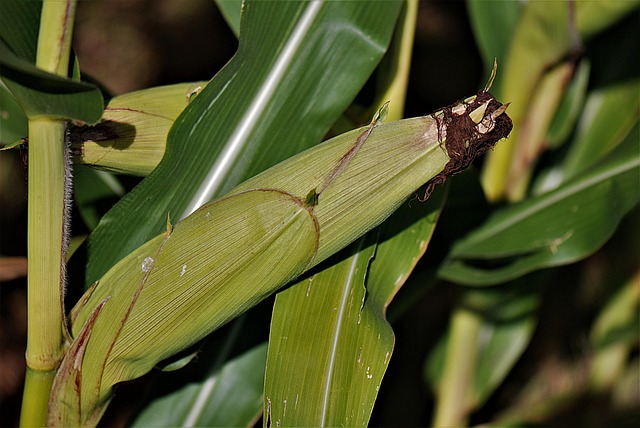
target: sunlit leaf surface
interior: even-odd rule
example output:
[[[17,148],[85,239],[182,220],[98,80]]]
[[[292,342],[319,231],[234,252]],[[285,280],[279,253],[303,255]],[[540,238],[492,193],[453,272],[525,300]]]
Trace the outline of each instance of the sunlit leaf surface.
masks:
[[[383,375],[391,355],[394,339],[392,330],[383,317],[367,306],[364,279],[375,250],[375,242],[370,238],[357,241],[348,251],[351,255],[332,268],[309,276],[305,281],[306,287],[294,287],[280,293],[276,299],[276,311],[281,304],[285,307],[272,322],[265,386],[265,424],[273,426],[366,426]]]

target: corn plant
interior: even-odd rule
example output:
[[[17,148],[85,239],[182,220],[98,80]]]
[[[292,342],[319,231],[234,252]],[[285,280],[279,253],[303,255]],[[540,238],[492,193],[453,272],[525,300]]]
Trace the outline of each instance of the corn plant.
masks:
[[[625,54],[637,48],[638,2],[468,2],[467,9],[487,75],[478,92],[426,116],[402,119],[419,2],[217,2],[239,42],[236,55],[209,80],[150,88],[109,98],[96,85],[83,81],[82,70],[71,49],[76,1],[11,1],[0,3],[1,142],[9,148],[28,147],[28,332],[21,426],[95,426],[108,415],[121,390],[136,389],[136,404],[117,423],[138,426],[360,426],[372,424],[465,425],[475,421],[508,424],[546,422],[587,395],[599,398],[622,394],[617,387],[637,375],[637,311],[640,300],[637,259],[624,256],[638,244],[631,229],[639,199],[638,112],[638,65]],[[573,272],[590,268],[595,252],[610,258],[611,269],[598,280],[603,298],[589,330],[589,373],[585,380],[541,397],[533,393],[546,374],[535,372],[508,403],[490,407],[531,345],[550,290]],[[408,397],[384,377],[394,358],[394,325],[423,299],[435,310],[434,290],[448,290],[456,295],[447,305],[444,327],[431,333],[422,376],[410,373],[433,391],[433,411],[424,403],[404,420],[390,407]],[[69,226],[73,199],[91,233],[86,237],[73,236]],[[372,75],[377,81],[371,106],[358,106],[354,101]],[[78,244],[87,261],[79,272],[65,268]],[[143,178],[126,194],[118,190],[121,174]],[[95,199],[106,193],[119,200],[102,215]],[[433,234],[444,244],[443,256],[426,251]],[[162,391],[144,396],[145,382],[161,386]],[[578,291],[587,281],[575,279],[569,286]],[[491,408],[487,420],[474,414]],[[475,158],[490,150],[485,164]],[[445,183],[474,163],[475,168]]]

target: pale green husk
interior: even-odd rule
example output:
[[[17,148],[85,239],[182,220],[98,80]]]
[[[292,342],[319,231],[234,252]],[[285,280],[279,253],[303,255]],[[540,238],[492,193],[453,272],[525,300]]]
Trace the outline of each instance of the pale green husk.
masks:
[[[95,168],[116,173],[138,176],[146,176],[158,165],[164,155],[168,133],[177,118],[188,105],[191,99],[195,95],[205,86],[207,82],[192,82],[150,88],[113,97],[106,106],[100,124],[91,127],[87,126],[76,128],[72,131],[72,148],[75,160]]]
[[[142,376],[162,360],[191,345],[382,222],[421,185],[443,171],[450,160],[442,136],[441,121],[428,116],[380,124],[375,120],[369,126],[346,133],[287,160],[238,186],[227,195],[204,206],[163,234],[147,242],[112,268],[72,311],[72,335],[76,338],[57,377],[51,404],[50,421],[55,424],[94,424],[109,401],[114,384]],[[471,116],[481,133],[491,132],[494,122],[485,115],[487,104],[482,104]],[[464,106],[458,105],[452,111],[464,115]]]

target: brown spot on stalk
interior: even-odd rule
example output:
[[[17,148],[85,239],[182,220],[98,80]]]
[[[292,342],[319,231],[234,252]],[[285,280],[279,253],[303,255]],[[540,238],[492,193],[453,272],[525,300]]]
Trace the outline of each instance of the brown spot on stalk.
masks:
[[[442,171],[429,181],[423,197],[418,199],[423,202],[429,197],[435,186],[444,183],[447,178],[466,169],[476,157],[493,148],[497,142],[508,136],[512,129],[513,125],[508,115],[504,112],[505,106],[497,101],[489,92],[483,90],[470,102],[462,104],[466,107],[463,112],[458,114],[453,112],[453,108],[461,104],[457,103],[443,109],[441,115],[432,115],[436,122],[438,129],[438,140],[445,145],[450,160]],[[488,103],[482,119],[477,123],[470,117],[470,113],[486,103]],[[481,131],[488,125],[486,132]]]

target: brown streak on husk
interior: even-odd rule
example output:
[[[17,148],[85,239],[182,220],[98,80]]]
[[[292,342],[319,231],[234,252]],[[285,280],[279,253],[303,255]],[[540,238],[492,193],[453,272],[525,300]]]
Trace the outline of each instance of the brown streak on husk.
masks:
[[[109,301],[109,296],[97,305],[83,326],[77,337],[70,348],[67,352],[59,368],[53,384],[49,402],[48,405],[49,409],[48,422],[48,426],[60,426],[63,421],[58,419],[62,416],[56,409],[55,404],[61,405],[62,399],[60,395],[64,392],[64,388],[69,377],[73,375],[73,384],[77,408],[72,410],[77,410],[78,414],[76,416],[79,422],[82,418],[81,410],[82,400],[81,394],[82,364],[85,351],[92,332],[93,327],[98,317],[105,305]]]

